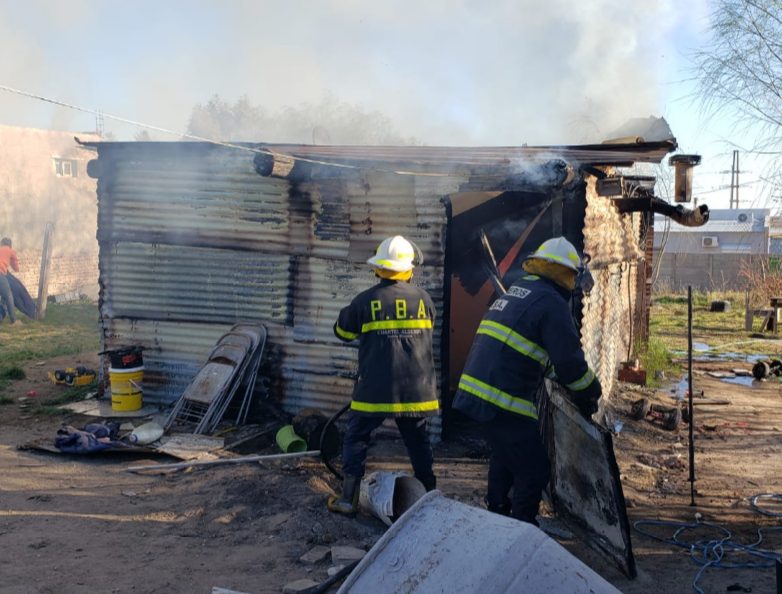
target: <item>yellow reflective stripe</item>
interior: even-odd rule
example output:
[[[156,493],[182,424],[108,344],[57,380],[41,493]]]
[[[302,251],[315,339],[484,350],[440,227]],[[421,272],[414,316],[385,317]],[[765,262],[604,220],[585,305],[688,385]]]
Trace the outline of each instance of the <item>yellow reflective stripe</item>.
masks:
[[[493,321],[483,319],[476,334],[484,334],[496,339],[508,345],[515,350],[524,355],[533,359],[545,367],[549,360],[547,351],[540,346],[522,336],[508,327]]]
[[[464,374],[460,377],[459,388],[505,410],[535,419],[538,419],[537,410],[533,402],[520,398],[511,395],[471,376]]]
[[[588,369],[586,373],[579,379],[573,382],[566,384],[568,388],[574,391],[580,391],[585,389],[595,380],[595,376],[591,369]]]
[[[412,319],[408,320],[387,320],[364,323],[361,329],[362,333],[379,330],[394,329],[432,329],[432,321],[427,319]]]
[[[335,330],[338,335],[339,336],[347,340],[353,340],[359,337],[358,333],[353,333],[340,328],[338,324],[335,324]]]
[[[574,265],[578,266],[579,262],[578,258],[570,254],[567,259],[561,257],[555,254],[547,252],[543,252],[535,255],[541,258],[547,258],[555,261],[561,263],[569,268]]]
[[[409,258],[404,258],[406,259],[401,258],[397,260],[380,259],[374,260],[375,265],[389,266],[402,265],[406,265],[410,263],[408,260],[412,261],[414,255],[410,254]]]
[[[371,403],[353,400],[351,403],[351,409],[361,412],[384,413],[428,412],[429,411],[435,411],[439,409],[439,403],[437,400],[421,402],[401,403]]]

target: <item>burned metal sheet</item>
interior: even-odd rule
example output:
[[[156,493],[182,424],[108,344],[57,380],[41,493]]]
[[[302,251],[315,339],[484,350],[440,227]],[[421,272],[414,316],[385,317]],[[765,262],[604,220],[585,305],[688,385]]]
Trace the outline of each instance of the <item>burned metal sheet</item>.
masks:
[[[243,149],[180,141],[175,143],[95,143],[100,159],[90,162],[89,174],[98,179],[101,304],[100,309],[105,348],[134,344],[145,347],[144,401],[165,404],[176,400],[200,368],[216,339],[238,321],[261,322],[268,327],[269,341],[257,389],[293,412],[312,405],[330,413],[339,409],[351,396],[355,371],[356,348],[336,341],[331,328],[340,308],[375,281],[365,263],[384,236],[402,234],[414,240],[424,252],[424,265],[417,268],[414,281],[431,293],[438,311],[434,336],[439,380],[451,338],[447,324],[461,323],[460,312],[451,311],[450,279],[445,279],[448,196],[474,182],[476,192],[490,191],[523,160],[533,167],[550,162],[553,153],[574,167],[584,163],[618,164],[635,161],[658,161],[676,142],[575,147],[461,148],[427,147],[319,147],[279,145],[273,151],[341,164],[340,168],[324,165],[307,178],[283,179],[258,175],[253,158],[271,145],[245,145]],[[585,336],[601,337],[591,343],[601,377],[607,387],[620,349],[612,334],[624,326],[598,327],[603,311],[593,306],[586,314]],[[607,277],[595,295],[604,305],[620,291]],[[585,237],[604,227],[600,222],[584,227]],[[581,210],[566,215],[581,224]]]
[[[281,154],[327,162],[364,166],[368,163],[375,168],[390,172],[438,172],[443,173],[493,171],[495,175],[511,169],[514,162],[522,161],[528,163],[549,161],[553,155],[575,165],[588,164],[618,165],[645,162],[659,163],[667,153],[675,149],[677,145],[674,138],[651,142],[639,142],[634,138],[627,143],[563,146],[499,147],[357,146],[343,146],[264,144],[255,146]]]
[[[549,397],[544,410],[544,429],[551,465],[550,497],[557,515],[592,548],[606,556],[631,578],[636,576],[636,570],[624,497],[610,433],[605,429],[584,419],[568,400],[561,388],[551,382],[547,382]]]
[[[91,174],[99,178],[99,237],[101,249],[101,317],[105,347],[132,344],[145,347],[144,401],[166,405],[176,400],[199,370],[216,339],[237,321],[262,322],[269,328],[269,343],[257,389],[293,413],[310,405],[329,413],[341,408],[353,392],[357,349],[335,339],[332,328],[339,311],[358,293],[377,282],[364,262],[386,234],[405,234],[421,244],[427,262],[416,270],[415,281],[431,293],[439,314],[435,327],[438,374],[443,305],[443,238],[447,215],[442,196],[464,180],[371,174],[362,179],[333,177],[298,183],[257,175],[250,152],[196,143],[109,143],[99,145],[99,160],[92,163]],[[374,222],[366,229],[360,211],[368,208]]]

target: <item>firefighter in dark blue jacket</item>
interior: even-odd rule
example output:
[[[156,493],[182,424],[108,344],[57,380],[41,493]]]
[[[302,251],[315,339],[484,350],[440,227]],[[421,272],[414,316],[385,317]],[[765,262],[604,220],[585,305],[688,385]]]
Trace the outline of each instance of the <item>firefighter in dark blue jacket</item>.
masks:
[[[368,260],[380,282],[357,296],[340,313],[334,328],[335,335],[343,341],[359,340],[358,375],[351,402],[351,413],[343,443],[342,466],[344,475],[342,496],[329,498],[328,510],[349,515],[356,513],[360,482],[365,470],[366,454],[371,434],[389,416],[394,418],[408,452],[415,475],[429,491],[435,488],[432,450],[427,431],[427,417],[437,414],[439,409],[432,344],[435,309],[429,294],[410,283],[418,249],[403,237],[397,236],[382,241],[373,257]]]
[[[485,426],[487,440],[491,449],[486,502],[489,510],[535,524],[542,492],[548,483],[550,471],[548,458],[538,430],[537,394],[545,376],[561,383],[574,393],[574,401],[583,415],[588,418],[597,410],[597,402],[601,395],[600,383],[586,362],[569,304],[581,266],[581,260],[574,246],[562,236],[545,241],[523,264],[526,275],[512,285],[506,294],[495,300],[481,322],[460,379],[453,406]]]

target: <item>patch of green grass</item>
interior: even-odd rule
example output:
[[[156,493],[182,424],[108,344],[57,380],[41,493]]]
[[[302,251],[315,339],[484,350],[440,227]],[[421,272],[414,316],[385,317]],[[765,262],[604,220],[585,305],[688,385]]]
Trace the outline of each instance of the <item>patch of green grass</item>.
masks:
[[[98,312],[97,305],[93,303],[73,303],[71,304],[50,304],[47,308],[45,318],[39,321],[25,319],[16,325],[0,324],[0,360],[6,366],[22,364],[26,362],[99,350]]]
[[[12,366],[7,368],[0,370],[0,379],[13,380],[20,380],[26,378],[26,374],[22,368],[18,366]]]
[[[97,388],[97,382],[94,382],[88,385],[66,388],[58,395],[46,401],[48,405],[60,405],[69,403],[84,399],[89,393],[94,392]]]
[[[50,417],[63,415],[68,413],[69,411],[66,410],[57,406],[47,405],[37,406],[33,411],[35,415],[45,416]]]
[[[693,342],[706,343],[710,348],[710,353],[767,354],[779,353],[782,348],[782,343],[771,335],[758,339],[745,330],[745,298],[742,292],[719,292],[705,293],[693,293]],[[676,356],[686,352],[688,345],[688,331],[687,326],[688,310],[686,294],[654,295],[650,321],[650,340],[655,339]],[[729,301],[731,310],[725,312],[709,312],[709,305],[714,300]],[[755,330],[759,329],[760,322],[756,321]]]
[[[15,400],[11,397],[7,396],[0,396],[0,405],[5,405],[12,404]]]
[[[77,401],[82,400],[90,393],[95,391],[97,387],[97,382],[94,382],[89,385],[65,388],[56,396],[47,400],[45,403],[37,403],[30,409],[33,414],[44,416],[54,416],[70,414],[70,411],[61,407],[62,405]]]
[[[658,387],[666,383],[680,368],[672,362],[672,355],[663,342],[657,338],[651,337],[649,340],[645,350],[639,353],[639,358],[643,367],[647,372],[647,385],[654,387]],[[657,378],[658,372],[661,372],[668,379]]]

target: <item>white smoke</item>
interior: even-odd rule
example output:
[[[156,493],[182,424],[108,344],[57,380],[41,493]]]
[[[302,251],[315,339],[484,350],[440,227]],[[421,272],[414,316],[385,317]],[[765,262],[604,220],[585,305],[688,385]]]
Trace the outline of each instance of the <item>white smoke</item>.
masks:
[[[707,0],[688,3],[686,12],[676,0],[629,2],[625,0],[502,0],[485,2],[474,0],[359,0],[192,2],[188,0],[119,2],[92,0],[63,3],[0,1],[0,82],[184,132],[192,106],[217,94],[231,102],[245,94],[253,104],[276,110],[305,103],[318,104],[326,95],[389,115],[401,135],[430,144],[492,145],[553,144],[599,140],[629,117],[661,114],[665,108],[665,66],[660,56],[673,53],[674,36],[686,34],[690,12],[702,9]],[[80,115],[64,119],[53,107],[0,93],[0,123],[28,126],[94,129],[94,117]],[[139,130],[107,123],[122,138],[132,138]]]

